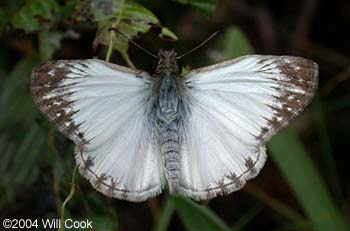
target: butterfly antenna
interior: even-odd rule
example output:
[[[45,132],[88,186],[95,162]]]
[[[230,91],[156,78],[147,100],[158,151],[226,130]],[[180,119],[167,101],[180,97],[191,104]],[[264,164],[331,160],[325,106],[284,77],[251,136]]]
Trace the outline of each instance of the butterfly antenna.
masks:
[[[176,59],[180,59],[185,56],[193,52],[198,49],[204,45],[217,35],[222,33],[225,31],[221,30],[218,30],[220,31],[217,31],[212,34],[206,39],[200,43],[200,44],[188,51],[181,55],[176,57]]]
[[[111,31],[115,31],[121,35],[123,37],[135,46],[149,55],[157,59],[158,59],[158,56],[154,54],[148,50],[142,47],[131,39],[125,34],[116,28],[112,27],[107,30]]]

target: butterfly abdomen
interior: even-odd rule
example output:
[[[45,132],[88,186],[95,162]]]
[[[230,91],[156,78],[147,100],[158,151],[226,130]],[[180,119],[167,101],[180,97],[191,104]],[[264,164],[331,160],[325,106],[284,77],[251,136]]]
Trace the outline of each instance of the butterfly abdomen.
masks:
[[[166,174],[166,178],[168,182],[169,186],[169,190],[172,195],[176,195],[179,190],[180,168],[180,157],[179,150],[180,152],[179,141],[179,125],[180,117],[178,111],[179,101],[180,103],[179,97],[177,93],[177,89],[176,80],[170,77],[164,77],[161,81],[159,88],[158,106],[156,115],[158,138],[163,159],[163,162]]]
[[[169,190],[171,194],[177,194],[179,187],[180,169],[180,165],[179,146],[177,129],[171,128],[167,126],[160,129],[164,131],[159,131],[160,142],[161,146],[161,152],[163,157],[163,161],[166,172],[166,176],[169,186]]]

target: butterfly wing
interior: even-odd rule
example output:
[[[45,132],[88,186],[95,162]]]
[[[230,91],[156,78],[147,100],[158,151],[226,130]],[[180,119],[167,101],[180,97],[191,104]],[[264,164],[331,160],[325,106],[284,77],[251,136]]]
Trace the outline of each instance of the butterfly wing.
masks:
[[[76,144],[75,151],[75,158],[81,174],[88,179],[94,188],[108,196],[131,201],[142,201],[161,193],[163,185],[163,173],[158,146],[155,142],[154,134],[151,124],[151,119],[147,117],[148,101],[151,93],[148,73],[127,68],[95,59],[87,60],[52,61],[40,65],[33,70],[32,77],[32,92],[35,102],[41,111],[62,133]]]
[[[240,189],[250,179],[256,176],[265,163],[266,157],[265,143],[304,109],[311,99],[317,86],[318,70],[317,64],[309,60],[303,58],[287,56],[272,56],[250,55],[204,68],[190,71],[185,79],[188,90],[188,106],[190,113],[184,125],[183,148],[181,158],[181,193],[198,200],[211,198],[217,195],[227,194]]]

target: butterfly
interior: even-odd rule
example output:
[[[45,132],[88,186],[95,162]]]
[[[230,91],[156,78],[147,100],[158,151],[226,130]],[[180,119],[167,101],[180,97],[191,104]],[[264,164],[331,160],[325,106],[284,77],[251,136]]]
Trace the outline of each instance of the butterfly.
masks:
[[[31,78],[31,89],[34,100],[43,115],[56,126],[60,132],[75,143],[75,159],[81,174],[88,179],[95,189],[107,196],[135,202],[144,201],[161,193],[166,184],[171,195],[187,196],[197,200],[203,200],[230,193],[241,189],[247,181],[257,175],[266,161],[266,142],[304,110],[312,99],[318,83],[318,64],[305,58],[289,56],[248,55],[214,65],[189,71],[185,76],[181,77],[175,50],[162,51],[158,53],[158,64],[153,76],[142,70],[136,70],[110,63],[97,59],[48,61],[34,68]]]

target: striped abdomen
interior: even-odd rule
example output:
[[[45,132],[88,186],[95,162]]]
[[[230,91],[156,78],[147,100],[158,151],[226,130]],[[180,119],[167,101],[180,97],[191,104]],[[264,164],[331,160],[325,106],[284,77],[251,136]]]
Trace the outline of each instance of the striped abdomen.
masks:
[[[163,157],[163,161],[166,172],[166,176],[169,186],[169,190],[171,194],[177,194],[179,188],[180,168],[179,144],[179,140],[177,130],[175,124],[168,124],[168,126],[162,126],[159,130],[159,139],[161,146],[161,152]]]
[[[158,139],[160,146],[164,165],[166,173],[166,178],[168,182],[169,186],[169,190],[172,195],[177,194],[179,189],[180,171],[180,158],[179,153],[180,149],[179,144],[179,138],[178,127],[180,118],[178,112],[178,106],[180,101],[177,94],[176,87],[176,82],[175,78],[169,77],[164,77],[161,81],[159,88],[159,93],[158,104],[156,120],[157,125]]]

